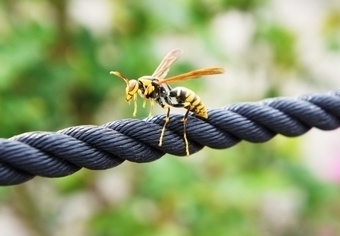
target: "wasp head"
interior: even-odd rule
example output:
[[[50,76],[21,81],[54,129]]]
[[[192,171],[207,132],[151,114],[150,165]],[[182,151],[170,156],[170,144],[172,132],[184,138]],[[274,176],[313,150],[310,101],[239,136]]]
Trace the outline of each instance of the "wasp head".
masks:
[[[111,71],[110,74],[113,74],[120,78],[124,80],[126,84],[126,88],[125,93],[126,91],[126,96],[125,98],[127,102],[131,102],[129,101],[137,94],[139,86],[138,85],[138,81],[136,80],[129,80],[123,75],[119,72],[115,71]]]

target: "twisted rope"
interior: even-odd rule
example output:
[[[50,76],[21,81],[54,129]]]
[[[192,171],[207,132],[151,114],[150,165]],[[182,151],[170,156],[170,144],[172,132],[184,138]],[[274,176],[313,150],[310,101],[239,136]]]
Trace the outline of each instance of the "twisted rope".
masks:
[[[139,163],[155,161],[167,153],[179,156],[185,155],[185,144],[183,138],[183,130],[182,115],[173,114],[166,130],[162,147],[158,146],[161,130],[164,123],[165,115],[158,115],[141,120],[131,119],[120,120],[108,123],[101,126],[94,126],[90,125],[70,127],[56,132],[30,132],[21,134],[8,139],[0,139],[0,185],[13,185],[22,183],[36,176],[53,177],[61,177],[69,175],[77,171],[83,167],[94,170],[101,170],[117,166],[126,160]],[[280,98],[266,99],[258,102],[244,103],[238,103],[222,108],[208,110],[209,119],[205,121],[193,116],[189,116],[186,130],[189,143],[189,148],[191,155],[206,146],[217,149],[224,149],[232,146],[243,140],[255,143],[266,142],[278,134],[290,137],[302,135],[313,127],[323,130],[333,130],[340,127],[340,89],[326,93],[318,93],[292,98]]]

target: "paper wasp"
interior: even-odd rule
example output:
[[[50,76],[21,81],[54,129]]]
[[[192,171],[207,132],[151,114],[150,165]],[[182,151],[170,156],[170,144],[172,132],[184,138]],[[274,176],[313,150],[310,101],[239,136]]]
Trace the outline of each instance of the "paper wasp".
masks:
[[[172,88],[169,84],[175,82],[183,81],[189,79],[198,78],[202,76],[209,75],[220,74],[224,72],[224,68],[214,67],[199,69],[175,76],[169,78],[165,78],[172,64],[182,55],[183,51],[180,49],[176,49],[169,52],[164,58],[151,76],[143,76],[135,80],[129,80],[119,72],[115,71],[111,71],[110,74],[113,74],[123,79],[126,83],[126,101],[130,102],[132,98],[134,101],[134,109],[133,116],[135,116],[137,112],[137,92],[144,99],[143,106],[145,108],[146,99],[150,99],[150,111],[149,115],[151,115],[151,110],[155,101],[163,108],[167,109],[164,125],[162,129],[159,142],[159,146],[161,147],[166,126],[170,119],[170,107],[183,107],[187,110],[182,120],[184,127],[184,138],[186,146],[186,154],[189,155],[189,149],[186,134],[186,124],[189,112],[193,112],[197,116],[206,119],[209,117],[205,106],[199,97],[190,89],[183,87]]]

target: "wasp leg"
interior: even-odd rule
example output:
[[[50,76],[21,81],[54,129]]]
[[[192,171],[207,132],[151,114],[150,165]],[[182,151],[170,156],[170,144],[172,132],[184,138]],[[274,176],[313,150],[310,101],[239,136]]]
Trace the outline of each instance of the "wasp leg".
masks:
[[[189,150],[189,146],[186,133],[186,125],[188,117],[188,115],[190,111],[188,108],[189,108],[191,104],[187,102],[183,103],[180,103],[176,104],[172,103],[171,105],[174,107],[180,108],[183,107],[187,109],[187,110],[184,116],[181,121],[183,122],[183,135],[185,143],[186,155],[189,156],[190,154]]]
[[[188,117],[189,111],[190,110],[187,110],[182,120],[183,122],[183,127],[184,131],[183,129],[184,136],[183,134],[184,138],[186,151],[186,155],[188,156],[190,155],[189,150],[189,146],[186,133],[186,125]]]
[[[150,101],[150,106],[149,115],[148,116],[150,117],[152,113],[152,109],[154,105],[154,101],[152,98]]]
[[[162,146],[163,136],[164,138],[165,129],[167,124],[170,120],[170,106],[166,105],[164,105],[164,108],[167,109],[166,117],[165,118],[165,122],[162,129],[159,141],[159,144],[157,145]]]
[[[133,96],[134,100],[134,109],[133,116],[135,117],[137,113],[137,94],[134,94],[134,98]]]
[[[189,146],[186,133],[186,122],[187,124],[188,115],[190,111],[188,108],[189,108],[191,104],[187,102],[184,103],[172,104],[172,106],[177,107],[183,107],[187,109],[187,110],[184,116],[181,121],[183,122],[183,135],[185,143],[186,155],[189,156],[190,154],[189,150]]]
[[[144,96],[143,101],[143,105],[142,105],[144,109],[146,106],[146,98]]]
[[[149,98],[149,97],[151,94],[153,90],[152,88],[154,87],[152,85],[148,85],[145,89],[144,93],[143,94],[144,99],[143,104],[143,108],[147,107],[146,106],[146,99]]]

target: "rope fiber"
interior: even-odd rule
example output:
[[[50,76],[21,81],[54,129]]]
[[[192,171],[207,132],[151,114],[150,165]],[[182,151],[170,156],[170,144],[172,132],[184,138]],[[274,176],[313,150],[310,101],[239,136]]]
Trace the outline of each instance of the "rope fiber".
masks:
[[[83,167],[92,170],[103,170],[117,166],[126,160],[139,163],[155,161],[167,153],[178,156],[186,155],[183,134],[183,115],[172,114],[166,129],[162,147],[158,146],[161,130],[163,126],[165,114],[147,118],[143,120],[131,119],[126,119],[110,122],[100,126],[87,125],[71,127],[55,132],[28,132],[6,139],[0,138],[0,185],[4,186],[20,184],[29,180],[35,176],[52,177],[61,177],[69,175],[79,170]],[[323,130],[333,130],[340,127],[340,90],[336,90],[326,93],[318,93],[306,95],[295,98],[288,98],[282,97],[267,99],[257,102],[237,103],[226,107],[208,110],[209,118],[205,120],[199,119],[193,115],[189,115],[186,130],[189,146],[190,154],[196,153],[205,146],[216,149],[224,149],[233,146],[242,140],[254,143],[261,143],[270,140],[277,134],[292,137],[302,135],[314,127]]]

